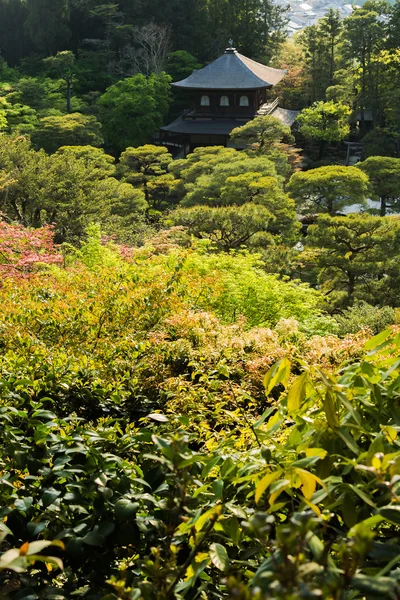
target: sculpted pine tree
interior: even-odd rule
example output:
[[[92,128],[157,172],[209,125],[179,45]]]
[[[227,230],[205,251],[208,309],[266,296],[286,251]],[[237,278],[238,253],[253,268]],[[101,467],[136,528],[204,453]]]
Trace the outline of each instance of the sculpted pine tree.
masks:
[[[299,131],[305,138],[317,141],[319,142],[319,159],[323,158],[326,145],[329,142],[340,142],[347,136],[350,130],[349,119],[351,111],[348,106],[340,103],[329,102],[316,102],[311,107],[303,109],[297,118],[299,125]]]
[[[179,208],[172,213],[170,220],[173,225],[186,227],[189,234],[201,239],[210,239],[218,250],[226,252],[238,249],[245,245],[249,245],[257,234],[268,232],[269,224],[275,218],[266,207],[252,203],[247,203],[240,206],[219,207],[197,206],[189,208]],[[264,245],[266,240],[262,238]]]
[[[172,161],[172,156],[164,146],[146,145],[136,148],[128,148],[121,154],[120,163],[120,170],[123,176],[124,180],[143,190],[147,202],[150,207],[157,210],[167,207],[167,201],[169,197],[175,190],[177,185],[177,181],[173,175],[167,171]]]
[[[73,52],[69,51],[60,51],[55,56],[44,59],[44,63],[49,69],[57,74],[66,84],[66,112],[71,113],[71,100],[73,80],[74,76],[75,56]]]
[[[369,178],[372,187],[373,197],[380,201],[380,215],[385,217],[387,210],[396,211],[400,210],[400,159],[396,158],[381,156],[372,156],[362,162],[357,164],[357,168],[364,172]]]
[[[35,146],[42,149],[51,154],[63,146],[77,146],[81,145],[85,146],[90,145],[95,147],[103,145],[102,129],[101,124],[94,116],[84,115],[80,113],[72,113],[67,115],[57,116],[50,116],[42,118],[38,126],[32,134],[32,140]]]
[[[335,215],[349,205],[363,205],[367,197],[369,188],[369,180],[367,175],[358,168],[336,165],[312,169],[308,171],[295,173],[291,178],[287,186],[287,192],[295,199],[297,210],[302,214],[312,214],[320,212],[326,212],[331,215]]]
[[[356,300],[363,300],[371,304],[386,304],[388,295],[392,293],[390,282],[386,276],[392,269],[392,262],[397,260],[400,244],[400,220],[395,217],[376,217],[367,215],[353,214],[346,217],[333,217],[325,215],[319,217],[316,224],[309,227],[307,244],[319,250],[315,259],[319,272],[319,281],[325,292],[329,305],[334,309],[351,304]]]

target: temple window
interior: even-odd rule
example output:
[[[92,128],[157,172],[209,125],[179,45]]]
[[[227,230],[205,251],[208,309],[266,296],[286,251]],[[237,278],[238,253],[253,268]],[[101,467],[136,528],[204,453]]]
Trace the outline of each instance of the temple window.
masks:
[[[248,107],[249,105],[249,100],[248,96],[241,96],[239,105],[242,107]]]
[[[201,98],[201,103],[200,101],[201,106],[210,106],[210,100],[209,96],[205,95],[204,94]]]
[[[228,96],[221,96],[220,101],[220,106],[222,106],[226,107],[230,105]]]

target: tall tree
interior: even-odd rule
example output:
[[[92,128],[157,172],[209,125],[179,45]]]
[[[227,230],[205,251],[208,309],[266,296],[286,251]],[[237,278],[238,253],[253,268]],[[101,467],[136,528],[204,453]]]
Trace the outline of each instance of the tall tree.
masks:
[[[340,142],[347,136],[350,130],[349,121],[350,111],[349,107],[343,104],[330,101],[328,102],[316,102],[310,108],[303,109],[297,118],[300,132],[304,137],[319,142],[319,159],[323,158],[325,147],[328,142]]]
[[[170,78],[165,74],[151,75],[147,78],[141,74],[120,81],[107,89],[98,102],[100,107],[106,144],[115,154],[130,146],[137,146],[150,142],[152,136],[162,124],[170,106]]]
[[[400,159],[383,156],[371,156],[364,161],[357,164],[357,168],[361,169],[369,178],[372,187],[373,197],[379,200],[380,204],[380,215],[385,216],[388,210],[397,212],[400,208]]]
[[[71,35],[71,32],[68,26],[69,14],[69,0],[27,0],[28,13],[25,25],[33,44],[39,52],[42,52],[49,56],[66,47]]]
[[[320,216],[316,224],[310,227],[307,243],[320,250],[315,258],[319,269],[319,279],[331,308],[336,309],[351,304],[356,300],[363,300],[372,304],[385,304],[390,283],[384,275],[399,254],[400,232],[400,221],[392,216],[384,218],[356,214],[343,217]]]
[[[66,109],[67,113],[71,113],[71,100],[73,80],[74,76],[75,56],[73,52],[69,51],[61,51],[56,54],[56,56],[49,57],[44,60],[45,65],[52,71],[58,74],[58,76],[66,83]]]
[[[311,214],[321,212],[326,212],[331,215],[335,215],[348,205],[363,205],[366,199],[369,188],[368,176],[358,168],[332,165],[295,173],[291,178],[287,186],[287,190],[295,200],[298,211],[304,214]]]
[[[360,88],[357,101],[360,116],[361,128],[364,134],[366,130],[365,119],[365,109],[372,110],[373,119],[376,126],[378,114],[377,82],[380,70],[379,65],[373,61],[373,57],[383,45],[386,37],[387,27],[386,18],[381,18],[390,13],[390,4],[385,0],[367,0],[361,8],[356,8],[349,17],[344,20],[344,38],[346,42],[347,56],[358,63],[360,72],[359,83]]]
[[[328,47],[329,63],[329,85],[333,85],[333,80],[336,64],[336,55],[338,43],[340,40],[342,29],[342,25],[340,17],[340,13],[338,9],[336,11],[331,7],[326,15],[326,16],[321,19],[319,24],[321,32],[325,36],[325,41]]]

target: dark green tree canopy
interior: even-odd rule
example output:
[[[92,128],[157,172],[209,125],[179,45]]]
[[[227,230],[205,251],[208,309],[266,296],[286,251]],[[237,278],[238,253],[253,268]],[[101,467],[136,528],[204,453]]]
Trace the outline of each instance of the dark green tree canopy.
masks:
[[[107,89],[99,100],[106,146],[116,154],[131,146],[139,146],[148,142],[151,137],[161,126],[169,108],[170,100],[170,78],[167,74],[152,75],[147,78],[141,74],[123,80]]]

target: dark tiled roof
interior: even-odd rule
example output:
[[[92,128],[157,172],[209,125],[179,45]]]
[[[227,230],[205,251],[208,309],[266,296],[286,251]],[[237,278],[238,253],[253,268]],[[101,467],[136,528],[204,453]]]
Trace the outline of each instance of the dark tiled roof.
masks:
[[[161,128],[162,131],[181,134],[203,134],[207,135],[211,134],[220,135],[229,135],[234,128],[239,127],[245,124],[248,120],[222,119],[184,119],[180,117],[168,125]]]
[[[300,111],[297,111],[285,109],[278,107],[270,114],[274,117],[280,120],[283,124],[291,127],[294,123]]]
[[[202,134],[229,135],[234,128],[242,126],[251,119],[230,119],[226,118],[216,119],[205,118],[187,119],[180,117],[168,125],[161,128],[162,131],[181,134]],[[281,121],[282,123],[291,127],[295,121],[299,112],[276,107],[270,114]]]
[[[242,55],[232,48],[228,48],[225,53],[203,69],[195,70],[190,76],[183,80],[172,84],[175,87],[187,89],[227,89],[231,90],[268,88],[279,83],[286,73],[286,71],[269,67],[256,62]]]

